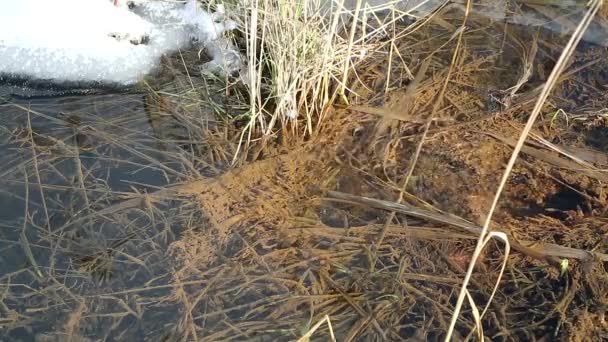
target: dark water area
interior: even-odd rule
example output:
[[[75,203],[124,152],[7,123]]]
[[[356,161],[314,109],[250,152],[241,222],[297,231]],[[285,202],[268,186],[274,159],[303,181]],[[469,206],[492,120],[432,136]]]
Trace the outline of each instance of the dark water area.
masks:
[[[130,213],[115,217],[97,217],[92,213],[123,200],[127,194],[151,192],[176,181],[181,175],[180,164],[171,158],[171,151],[159,149],[159,140],[150,124],[152,119],[146,111],[142,95],[125,93],[81,96],[47,96],[31,93],[32,98],[6,97],[0,104],[0,290],[0,341],[67,341],[66,335],[55,335],[55,331],[66,331],[62,324],[83,305],[86,296],[166,283],[165,247],[176,238],[177,230],[166,220],[160,224],[153,217],[159,213]],[[108,297],[86,305],[99,305],[98,309],[88,308],[84,334],[113,340],[118,338],[107,328],[125,325],[134,336],[143,336],[149,329],[141,327],[137,318],[112,314],[131,304],[128,298]],[[147,311],[146,315],[170,315],[165,309],[161,312]],[[167,291],[148,291],[145,295],[162,294]]]
[[[129,86],[118,84],[95,82],[86,82],[47,80],[40,80],[9,75],[0,74],[0,102],[10,100],[21,100],[48,99],[54,97],[109,95],[128,94],[137,94],[143,92],[136,86]]]

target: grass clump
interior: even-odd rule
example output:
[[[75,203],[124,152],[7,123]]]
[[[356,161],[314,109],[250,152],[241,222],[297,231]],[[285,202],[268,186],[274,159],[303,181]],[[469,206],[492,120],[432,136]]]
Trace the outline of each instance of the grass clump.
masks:
[[[386,37],[386,31],[376,29],[366,34],[368,24],[340,1],[263,0],[259,1],[248,0],[234,6],[232,10],[243,31],[246,43],[246,54],[248,59],[247,78],[249,92],[250,117],[245,131],[249,140],[257,134],[267,137],[274,135],[280,128],[297,127],[301,121],[307,135],[311,135],[329,105],[336,99],[336,94],[349,94],[348,74],[367,52],[372,50],[381,38]],[[391,1],[385,6],[390,7]]]

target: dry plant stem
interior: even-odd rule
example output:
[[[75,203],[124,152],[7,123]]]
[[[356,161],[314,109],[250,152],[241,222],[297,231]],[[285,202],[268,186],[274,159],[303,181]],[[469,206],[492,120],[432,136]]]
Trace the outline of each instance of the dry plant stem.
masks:
[[[323,323],[327,322],[329,332],[331,341],[334,342],[336,341],[332,326],[330,319],[328,315],[325,315],[322,320],[321,320],[314,325],[307,333],[300,338],[297,342],[308,342],[311,337],[318,329]]]
[[[185,71],[190,84],[192,88],[192,90],[196,91],[196,89],[193,83],[192,79],[190,75],[186,64],[183,57],[181,49],[179,50],[178,50],[180,58],[184,67],[184,71]]]
[[[340,285],[336,283],[333,279],[326,275],[323,275],[323,277],[333,288],[337,290],[354,310],[364,319],[372,324],[378,333],[382,336],[385,341],[386,339],[386,332],[382,330],[379,324],[377,319],[367,312],[359,305],[344,291]]]
[[[401,203],[408,183],[412,175],[424,142],[428,132],[432,120],[428,120],[424,132],[416,149],[412,163],[408,170],[407,174],[403,181],[397,201],[397,203]],[[415,91],[422,80],[431,61],[434,53],[431,53],[422,63],[413,81],[409,86],[404,96],[406,100],[412,97]],[[396,214],[395,210],[391,212],[388,217],[375,245],[375,250],[377,250],[382,244],[388,228],[394,219]],[[383,118],[380,124],[381,126],[380,131],[384,131],[390,119]],[[359,106],[354,106],[355,110],[366,110]]]
[[[24,219],[22,229],[20,235],[20,241],[23,248],[25,254],[32,267],[34,268],[36,276],[37,276],[41,279],[44,277],[40,270],[31,250],[29,242],[27,238],[26,231],[29,213],[29,184],[27,170],[23,169],[24,176],[25,194],[25,200]]]
[[[479,235],[482,228],[474,224],[459,217],[435,212],[428,210],[414,207],[404,204],[381,200],[333,191],[327,193],[329,199],[342,201],[385,210],[415,217],[460,228],[472,234]],[[586,261],[593,257],[608,263],[608,254],[600,253],[547,243],[540,244],[529,241],[514,241],[510,243],[514,249],[529,257],[545,262],[549,263],[553,266],[559,267],[559,260],[556,258],[571,258],[583,261]]]
[[[85,212],[89,212],[91,207],[86,188],[85,183],[85,177],[82,164],[80,153],[78,146],[76,146],[76,142],[74,142],[74,150],[73,148],[74,153],[75,171],[79,187],[80,187],[82,195],[84,200],[85,206]],[[77,130],[73,129],[74,136],[76,136],[76,131]]]
[[[32,152],[33,164],[36,175],[36,179],[38,183],[41,199],[42,204],[46,220],[46,224],[48,233],[51,234],[50,219],[47,206],[43,188],[40,175],[38,163],[38,159],[33,136],[33,132],[31,122],[31,116],[29,110],[27,112],[28,134],[28,139],[29,137]]]
[[[522,74],[516,84],[508,89],[509,93],[507,97],[510,104],[512,99],[523,85],[528,82],[532,75],[533,69],[533,64],[536,57],[537,52],[538,48],[538,41],[539,31],[535,34],[529,51],[523,51],[523,57],[522,55],[523,65],[523,70]]]
[[[348,77],[348,73],[350,66],[350,58],[354,41],[355,34],[360,11],[362,3],[362,0],[356,0],[356,7],[354,12],[352,25],[349,38],[349,42],[347,50],[346,58],[344,63],[341,86],[340,87],[340,95],[345,103],[348,103],[345,92]]]
[[[401,187],[397,203],[401,203],[407,186],[413,174],[415,167],[431,125],[441,104],[457,59],[458,54],[469,13],[470,5],[470,0],[467,3],[465,14],[462,25],[460,27],[450,39],[450,41],[458,34],[458,38],[447,75],[437,99],[434,104],[431,114],[426,122],[424,131],[415,152],[414,158]],[[395,216],[396,212],[392,210],[375,245],[376,250],[381,245],[385,236],[388,227],[392,222]],[[428,65],[426,62],[422,65],[421,70],[417,76],[423,77]],[[434,54],[434,52],[426,58],[430,62]],[[406,90],[406,96],[408,96],[408,92]],[[422,80],[418,79],[419,83]]]
[[[331,76],[326,72],[323,76],[323,81],[317,86],[323,89],[322,93],[324,106],[326,106],[332,102],[337,94],[334,92],[331,99],[329,97],[329,89],[331,81]],[[338,23],[340,18],[340,11],[336,10],[334,14],[331,24],[330,32],[334,33],[337,32]],[[323,54],[322,64],[322,68],[324,71],[329,63],[329,58],[328,54]],[[326,112],[325,107],[322,111],[317,123],[316,131],[319,132],[320,128],[320,123],[324,117],[327,111]],[[334,38],[332,34],[327,34],[325,40],[326,38],[326,44],[329,46]],[[339,9],[344,7],[344,0],[336,0]]]
[[[417,146],[411,167],[408,170],[408,172],[404,180],[398,196],[397,203],[401,203],[403,199],[407,186],[415,168],[418,159],[424,142],[428,133],[432,119],[430,119],[425,126],[425,129],[418,145]],[[389,216],[385,223],[378,239],[375,244],[375,248],[377,251],[382,244],[389,226],[390,226],[396,215],[396,211],[391,211]]]
[[[513,151],[493,200],[492,205],[488,213],[481,232],[461,288],[459,295],[446,336],[445,341],[449,341],[453,333],[455,325],[461,310],[467,291],[467,286],[472,275],[475,263],[481,252],[483,247],[483,243],[486,237],[492,217],[504,188],[514,165],[527,137],[549,94],[566,65],[580,39],[593,18],[601,6],[601,0],[594,0],[591,4],[585,16],[581,21],[569,41],[557,62],[543,88],[541,93]]]
[[[256,112],[258,97],[258,87],[261,75],[256,68],[257,43],[258,13],[258,0],[254,0],[250,7],[251,13],[251,22],[249,26],[245,25],[245,34],[248,38],[247,50],[248,62],[249,83],[250,103],[249,103],[251,114],[250,112],[251,117],[247,125],[243,130],[239,139],[239,143],[234,154],[232,162],[235,165],[243,143],[245,134],[248,135],[246,142],[250,142],[255,126]],[[248,28],[250,32],[246,32]],[[262,43],[264,40],[262,36]],[[261,68],[261,63],[259,67]]]

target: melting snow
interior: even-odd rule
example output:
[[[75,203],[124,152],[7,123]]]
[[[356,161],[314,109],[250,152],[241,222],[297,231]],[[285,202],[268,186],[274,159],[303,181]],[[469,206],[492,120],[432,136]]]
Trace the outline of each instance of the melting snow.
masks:
[[[220,43],[227,40],[222,37],[224,31],[234,29],[235,25],[230,21],[224,21],[221,12],[211,14],[198,8],[195,0],[189,0],[188,4],[157,2],[140,2],[132,12],[125,6],[116,7],[109,0],[0,0],[2,7],[0,14],[0,75],[48,80],[56,82],[66,81],[77,82],[100,82],[130,84],[137,82],[156,67],[162,55],[187,47],[195,39],[201,46],[210,49],[215,65],[233,52],[222,50],[230,44]],[[146,40],[147,44],[133,44]]]

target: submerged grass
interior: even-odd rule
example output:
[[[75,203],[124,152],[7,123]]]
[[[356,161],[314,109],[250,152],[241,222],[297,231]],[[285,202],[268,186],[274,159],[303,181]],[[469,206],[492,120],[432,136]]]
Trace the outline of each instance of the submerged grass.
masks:
[[[0,293],[0,326],[5,337],[44,341],[75,340],[225,341],[230,340],[440,340],[456,324],[454,339],[465,338],[475,331],[493,339],[601,338],[608,285],[602,260],[606,260],[605,154],[589,148],[584,135],[605,128],[606,99],[593,94],[596,78],[571,71],[594,67],[592,74],[599,78],[607,67],[591,49],[577,55],[571,69],[558,79],[558,92],[537,110],[541,118],[530,134],[536,142],[515,144],[544,76],[540,67],[560,54],[561,38],[527,34],[472,14],[463,24],[462,10],[439,8],[426,18],[408,19],[411,14],[390,6],[380,15],[359,1],[349,9],[344,2],[314,2],[257,0],[231,9],[243,30],[234,37],[249,58],[245,85],[197,72],[198,51],[183,51],[162,63],[169,76],[162,84],[151,84],[145,97],[67,98],[59,108],[44,102],[3,104],[3,147],[7,152],[0,173],[4,199],[18,215],[2,223]],[[517,159],[503,192],[500,210],[492,217],[486,215],[499,179],[495,172],[507,162],[514,146],[525,155]],[[504,254],[498,244],[489,241],[477,260],[471,258],[482,223],[510,240],[516,253]],[[467,273],[472,286],[462,288],[470,302],[489,303],[486,317],[471,306],[458,314],[455,290]],[[568,115],[568,121],[550,116],[559,109]],[[584,111],[578,110],[582,99],[588,99]],[[559,260],[569,257],[567,271]],[[580,93],[580,99],[562,95]]]

